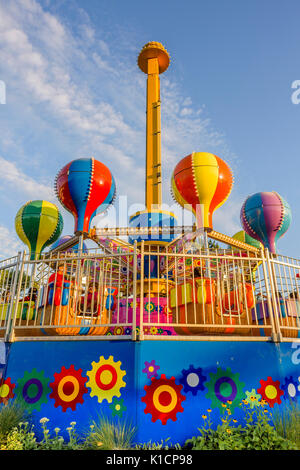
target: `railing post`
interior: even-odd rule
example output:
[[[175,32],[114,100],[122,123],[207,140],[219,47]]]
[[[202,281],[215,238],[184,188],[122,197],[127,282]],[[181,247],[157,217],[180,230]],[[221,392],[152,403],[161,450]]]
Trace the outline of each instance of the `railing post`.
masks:
[[[14,329],[16,318],[21,287],[24,269],[25,259],[25,251],[23,251],[22,260],[21,259],[21,252],[18,252],[18,257],[15,269],[15,275],[13,281],[11,296],[11,300],[9,310],[7,321],[7,325],[5,335],[5,339],[4,337],[5,342],[13,342],[14,338]],[[21,263],[21,268],[19,272],[20,261]]]
[[[140,254],[141,258],[140,279],[140,311],[139,315],[140,319],[140,324],[139,329],[140,327],[139,335],[139,339],[142,340],[144,339],[143,323],[144,307],[144,240],[142,240],[141,245],[141,250]],[[149,246],[148,248],[149,252],[150,252]],[[150,260],[150,253],[149,255],[149,260]],[[150,261],[149,261],[149,265],[150,265]]]
[[[282,335],[280,329],[279,318],[279,314],[276,301],[276,288],[275,290],[276,283],[276,279],[274,275],[273,266],[271,265],[270,256],[268,248],[266,248],[265,251],[268,270],[270,283],[272,303],[268,304],[270,312],[270,317],[273,333],[273,338],[272,338],[274,342],[282,342]]]
[[[137,242],[135,239],[134,243],[133,260],[133,302],[132,329],[132,340],[135,341],[137,340],[136,323],[136,311],[137,303],[136,294],[137,288],[136,290],[137,284]]]

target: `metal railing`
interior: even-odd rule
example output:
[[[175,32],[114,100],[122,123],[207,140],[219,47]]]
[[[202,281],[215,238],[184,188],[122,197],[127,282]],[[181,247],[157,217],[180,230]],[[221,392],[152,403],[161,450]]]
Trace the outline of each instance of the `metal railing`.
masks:
[[[85,339],[182,340],[220,339],[225,340],[294,341],[300,337],[300,300],[299,293],[300,260],[278,256],[271,256],[268,251],[249,252],[235,248],[229,249],[208,250],[193,244],[182,247],[141,242],[134,244],[131,251],[121,249],[115,253],[102,251],[86,254],[55,252],[34,262],[24,253],[0,263],[0,338],[6,341],[29,340]]]

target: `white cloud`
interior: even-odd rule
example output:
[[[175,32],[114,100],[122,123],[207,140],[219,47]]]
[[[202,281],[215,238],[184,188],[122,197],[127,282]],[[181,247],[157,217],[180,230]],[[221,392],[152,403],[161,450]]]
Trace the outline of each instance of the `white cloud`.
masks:
[[[45,184],[40,183],[28,175],[27,175],[20,170],[15,163],[8,161],[0,156],[0,164],[2,185],[1,186],[1,191],[20,192],[24,193],[29,199],[44,199],[52,201],[54,200],[55,196],[53,188]]]
[[[18,252],[19,251],[23,251],[25,247],[22,243],[17,237],[15,232],[10,231],[7,227],[0,225],[0,259],[6,259],[15,256]]]

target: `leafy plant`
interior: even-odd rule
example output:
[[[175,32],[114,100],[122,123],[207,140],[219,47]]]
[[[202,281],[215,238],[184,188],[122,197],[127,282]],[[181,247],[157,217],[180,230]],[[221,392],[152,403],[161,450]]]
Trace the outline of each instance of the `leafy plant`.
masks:
[[[202,428],[198,428],[200,435],[187,440],[184,447],[187,447],[196,450],[239,450],[243,448],[241,440],[241,426],[236,427],[232,425],[237,422],[231,416],[229,407],[227,410],[227,415],[221,418],[221,424],[218,425],[216,429],[213,429],[213,424],[210,416],[211,410],[207,410],[207,414],[203,414],[202,417],[204,421],[204,424]]]
[[[286,439],[280,435],[272,424],[272,416],[268,409],[260,406],[257,411],[248,411],[246,417],[246,425],[243,431],[243,441],[245,450],[289,450],[296,449],[296,445],[287,439]]]
[[[216,429],[213,429],[211,419],[206,415],[202,415],[204,422],[204,426],[198,429],[200,434],[187,440],[184,447],[197,450],[294,450],[297,448],[295,443],[288,439],[280,435],[272,424],[272,416],[266,407],[266,403],[262,401],[258,407],[254,408],[244,407],[249,404],[245,399],[241,405],[244,409],[245,414],[244,418],[245,424],[237,424],[237,420],[231,417],[230,407],[226,409],[227,413],[221,418],[222,424],[219,424]],[[209,414],[212,411],[208,410]]]
[[[15,427],[6,435],[6,439],[1,444],[0,450],[38,450],[38,445],[35,434],[33,431],[33,425],[30,426],[28,422],[21,422]]]

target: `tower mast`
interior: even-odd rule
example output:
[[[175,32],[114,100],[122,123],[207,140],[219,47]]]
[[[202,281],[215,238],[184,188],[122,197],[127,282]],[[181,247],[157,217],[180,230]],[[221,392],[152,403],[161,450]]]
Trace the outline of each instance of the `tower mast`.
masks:
[[[168,53],[161,43],[157,42],[148,42],[142,49],[138,57],[138,66],[147,76],[146,124],[146,166],[145,189],[145,204],[148,211],[151,211],[153,204],[157,210],[161,206],[162,202],[161,169],[161,119],[160,96],[160,80],[159,75],[165,71],[168,67],[170,62],[170,58]]]

